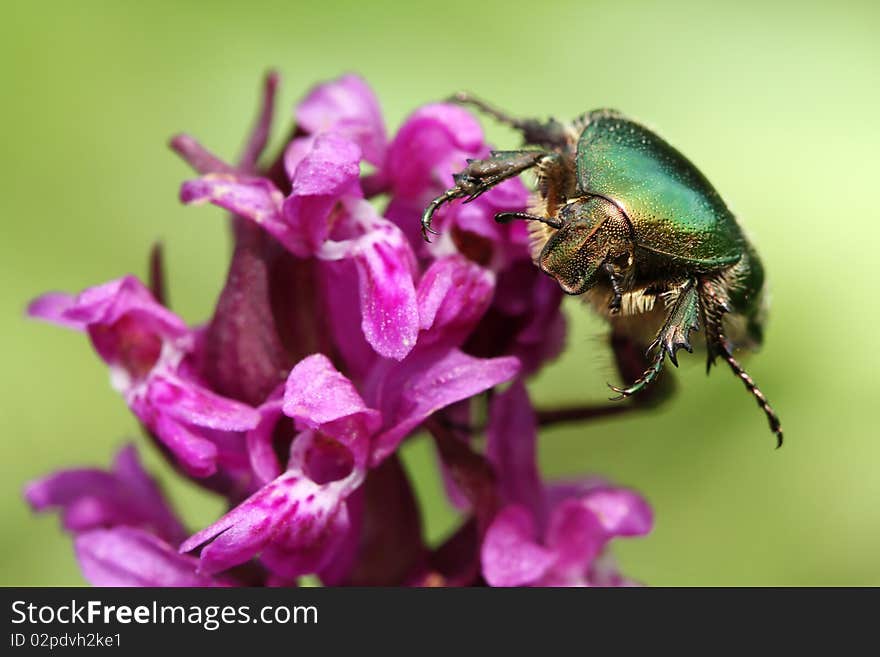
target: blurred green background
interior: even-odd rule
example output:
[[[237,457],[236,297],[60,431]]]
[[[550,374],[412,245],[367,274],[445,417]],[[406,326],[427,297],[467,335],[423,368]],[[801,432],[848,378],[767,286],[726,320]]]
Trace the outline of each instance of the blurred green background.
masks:
[[[880,7],[877,3],[739,2],[484,2],[405,3],[174,2],[5,2],[0,50],[4,96],[0,109],[3,134],[0,323],[4,371],[0,380],[0,584],[42,585],[83,583],[55,515],[33,518],[19,497],[23,482],[62,466],[106,463],[126,436],[146,446],[123,402],[109,389],[106,370],[80,335],[23,319],[26,300],[48,289],[75,290],[130,272],[144,276],[148,248],[157,237],[166,240],[172,304],[189,322],[208,318],[225,273],[229,244],[219,210],[181,208],[176,199],[179,182],[191,173],[165,146],[169,135],[186,129],[223,156],[233,157],[253,116],[260,77],[272,65],[283,73],[282,116],[311,84],[355,69],[373,84],[392,128],[414,107],[459,89],[474,91],[517,114],[571,117],[597,106],[613,106],[647,122],[695,161],[725,196],[754,238],[769,272],[773,303],[765,350],[746,364],[782,416],[788,443],[777,452],[763,417],[735,378],[719,367],[707,380],[702,357],[684,355],[676,400],[654,413],[544,432],[540,441],[541,466],[550,477],[596,472],[641,489],[656,509],[656,529],[649,538],[614,545],[626,574],[656,585],[880,585],[880,442],[877,429],[877,311],[880,160]],[[570,349],[531,386],[536,400],[546,404],[605,399],[604,382],[613,378],[601,340],[602,326],[572,299]],[[419,440],[406,448],[429,512],[428,531],[435,538],[451,526],[426,443]],[[174,478],[147,447],[146,453],[192,527],[203,527],[221,511],[217,502]],[[515,135],[487,124],[493,142],[510,146]]]

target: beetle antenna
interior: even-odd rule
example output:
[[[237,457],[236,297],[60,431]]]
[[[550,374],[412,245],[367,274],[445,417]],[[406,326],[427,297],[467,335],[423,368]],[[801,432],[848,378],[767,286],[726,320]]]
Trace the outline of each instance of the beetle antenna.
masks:
[[[561,220],[553,217],[545,217],[522,212],[505,212],[496,214],[494,218],[497,223],[509,223],[510,221],[517,220],[535,221],[549,226],[557,230],[562,228],[563,224]]]
[[[741,379],[747,389],[755,398],[758,404],[765,414],[768,420],[771,431],[777,436],[777,449],[783,445],[783,434],[780,421],[778,417],[765,396],[752,379],[726,347],[722,347],[720,355],[726,361],[736,376]]]

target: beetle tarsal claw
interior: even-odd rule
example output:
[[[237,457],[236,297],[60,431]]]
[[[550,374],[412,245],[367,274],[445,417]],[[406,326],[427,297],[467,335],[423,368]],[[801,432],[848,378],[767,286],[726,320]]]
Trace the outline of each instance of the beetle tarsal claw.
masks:
[[[438,235],[441,233],[432,228],[431,224],[434,213],[444,204],[450,201],[461,197],[463,194],[459,188],[455,187],[445,192],[431,201],[424,211],[421,218],[421,225],[422,235],[426,242],[430,242],[429,234]]]
[[[611,398],[611,401],[620,401],[638,393],[654,381],[661,371],[665,355],[665,351],[661,349],[657,351],[651,364],[645,372],[639,378],[626,388],[622,388],[608,384],[613,391],[618,393],[617,397]]]
[[[613,391],[619,394],[614,397],[609,397],[609,401],[621,401],[626,399],[636,392],[627,388],[621,388],[613,385],[609,383],[605,384]]]

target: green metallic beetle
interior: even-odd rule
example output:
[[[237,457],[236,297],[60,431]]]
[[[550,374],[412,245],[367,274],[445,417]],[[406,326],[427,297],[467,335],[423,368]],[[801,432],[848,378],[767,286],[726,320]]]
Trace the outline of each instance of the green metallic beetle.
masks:
[[[614,336],[624,336],[636,344],[649,345],[643,371],[626,387],[611,386],[621,400],[641,391],[659,376],[666,356],[677,366],[677,349],[691,351],[690,334],[701,327],[708,356],[707,370],[720,356],[743,382],[766,415],[779,446],[784,440],[779,419],[758,387],[732,355],[734,347],[755,348],[760,345],[765,314],[764,275],[761,262],[718,192],[689,160],[652,131],[613,110],[595,110],[567,124],[553,120],[515,119],[463,92],[451,100],[477,108],[523,133],[525,144],[539,148],[492,152],[488,159],[470,161],[465,169],[454,176],[455,186],[432,201],[422,215],[423,234],[427,240],[433,214],[443,204],[463,197],[466,203],[501,182],[529,170],[537,171],[538,187],[530,211],[497,214],[499,223],[517,219],[530,220],[534,262],[546,273],[554,277],[567,294],[582,295],[611,323]]]

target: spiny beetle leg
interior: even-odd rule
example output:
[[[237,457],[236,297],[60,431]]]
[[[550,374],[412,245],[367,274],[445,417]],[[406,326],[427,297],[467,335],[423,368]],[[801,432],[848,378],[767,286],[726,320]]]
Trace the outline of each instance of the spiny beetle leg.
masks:
[[[529,145],[535,145],[553,149],[564,148],[568,143],[569,135],[565,125],[553,119],[542,121],[535,119],[519,119],[515,118],[467,92],[458,92],[449,98],[450,102],[473,107],[500,122],[522,132],[525,143]]]
[[[474,200],[487,190],[504,181],[538,165],[541,160],[549,154],[545,151],[525,150],[516,151],[493,151],[488,159],[470,161],[465,169],[454,175],[455,186],[433,199],[422,214],[421,221],[423,237],[429,242],[429,233],[438,234],[431,226],[432,216],[442,205],[456,199],[465,198],[467,202]]]
[[[719,290],[714,281],[710,280],[702,280],[700,286],[706,324],[707,348],[709,356],[707,368],[711,367],[715,357],[721,357],[728,365],[733,373],[741,380],[748,391],[755,399],[757,403],[767,418],[769,426],[777,440],[777,449],[783,445],[783,434],[780,419],[761,390],[732,354],[732,346],[723,333],[722,318],[725,313],[730,312],[730,307],[727,298]]]
[[[652,363],[642,376],[626,388],[619,387],[609,384],[609,388],[618,394],[618,396],[609,398],[612,401],[621,401],[640,391],[653,382],[662,369],[664,354],[663,350],[659,350],[655,356]]]
[[[726,361],[733,372],[743,383],[748,391],[752,394],[755,399],[767,418],[771,430],[777,438],[777,449],[782,446],[784,438],[780,420],[778,416],[763,393],[750,376],[726,348],[719,354]]]
[[[688,279],[680,286],[668,312],[666,319],[655,340],[649,348],[649,352],[656,350],[653,360],[642,376],[625,389],[609,385],[611,389],[620,395],[612,400],[618,401],[637,393],[653,382],[662,369],[664,358],[668,355],[673,365],[678,366],[676,354],[679,348],[683,348],[690,352],[692,348],[689,342],[690,331],[697,329],[700,310],[699,295],[695,280]]]
[[[646,348],[644,344],[625,333],[614,331],[610,337],[610,343],[616,368],[622,380],[628,384],[633,383],[640,378],[653,361],[646,353]],[[615,407],[647,409],[652,409],[672,398],[676,388],[675,379],[670,373],[666,372],[656,378],[650,387],[642,390],[641,394],[631,397],[629,404],[614,404]]]
[[[612,300],[609,304],[609,311],[613,314],[618,314],[621,310],[623,289],[622,287],[623,277],[618,268],[611,263],[606,261],[602,266],[608,275],[613,294]]]

